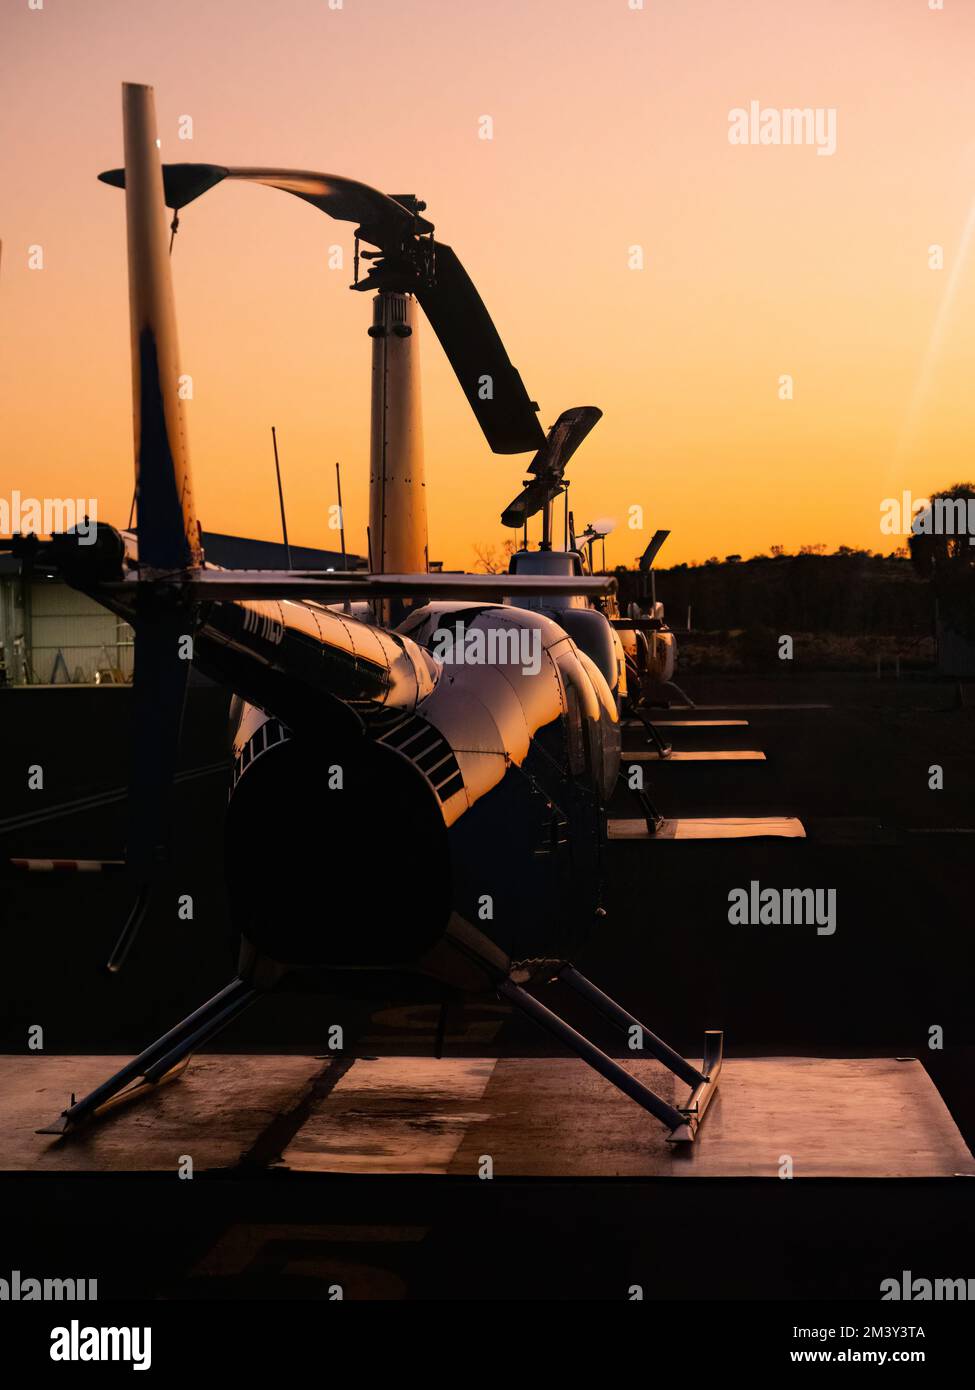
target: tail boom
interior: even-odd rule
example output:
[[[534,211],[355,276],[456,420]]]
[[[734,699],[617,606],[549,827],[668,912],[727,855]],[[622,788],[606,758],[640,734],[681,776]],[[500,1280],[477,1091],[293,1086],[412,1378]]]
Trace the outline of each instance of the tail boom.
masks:
[[[141,84],[123,84],[123,114],[126,184],[125,188],[133,386],[133,408],[140,565],[163,571],[196,567],[203,561],[195,512],[180,379],[176,321],[166,233],[166,218],[152,88]]]

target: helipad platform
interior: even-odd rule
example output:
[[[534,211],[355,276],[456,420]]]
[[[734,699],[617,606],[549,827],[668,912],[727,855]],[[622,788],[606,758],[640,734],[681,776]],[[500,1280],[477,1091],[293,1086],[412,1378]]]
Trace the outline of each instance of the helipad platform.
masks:
[[[697,719],[679,720],[659,719],[653,718],[652,722],[655,728],[681,728],[704,729],[738,727],[748,727],[749,721],[740,719],[723,719],[719,720]],[[637,729],[645,728],[641,720],[630,719],[622,721],[622,728]]]
[[[901,1178],[975,1176],[975,1163],[934,1085],[917,1059],[726,1058],[719,1086],[695,1142],[676,1153],[661,1125],[576,1059],[329,1058],[206,1054],[194,1059],[182,1077],[107,1114],[89,1128],[62,1140],[34,1133],[64,1107],[72,1091],[80,1095],[119,1066],[119,1057],[7,1056],[0,1058],[0,1172],[175,1172],[188,1154],[196,1172],[275,1166],[307,1174],[481,1174],[486,1158],[495,1177],[836,1177]],[[682,1105],[687,1089],[656,1062],[639,1059],[624,1064],[670,1102]]]
[[[671,750],[663,754],[656,750],[646,751],[640,750],[631,752],[624,751],[621,756],[622,762],[647,761],[692,762],[744,761],[759,762],[767,761],[765,753],[760,750]]]
[[[805,838],[805,830],[801,819],[792,816],[732,817],[683,817],[662,819],[652,835],[644,818],[610,818],[606,826],[609,841],[638,840],[719,840],[753,838]]]

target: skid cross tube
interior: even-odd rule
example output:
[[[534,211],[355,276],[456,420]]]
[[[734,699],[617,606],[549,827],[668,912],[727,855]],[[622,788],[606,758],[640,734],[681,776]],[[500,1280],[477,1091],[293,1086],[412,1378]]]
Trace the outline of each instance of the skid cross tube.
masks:
[[[666,1043],[584,976],[570,964],[566,964],[559,971],[557,977],[590,1002],[613,1023],[627,1033],[633,1028],[639,1028],[642,1037],[641,1050],[648,1051],[694,1090],[708,1080],[707,1076],[692,1065]]]
[[[646,789],[634,790],[634,795],[639,803],[645,822],[649,836],[654,837],[664,822],[665,818],[652,801]]]
[[[649,716],[640,706],[635,706],[634,711],[635,716],[642,725],[647,734],[647,742],[653,744],[662,760],[669,758],[672,752],[672,745],[663,738]]]
[[[723,1032],[716,1030],[706,1030],[702,1066],[700,1071],[566,961],[558,964],[553,979],[562,981],[588,1001],[616,1026],[627,1032],[635,1028],[640,1030],[641,1050],[648,1051],[692,1089],[685,1106],[672,1106],[519,985],[511,978],[499,987],[499,994],[508,999],[618,1088],[665,1124],[669,1130],[668,1142],[685,1143],[693,1141],[706,1110],[716,1091],[723,1060]]]
[[[47,1134],[64,1134],[91,1118],[132,1082],[141,1077],[151,1084],[157,1082],[193,1050],[217,1034],[263,992],[236,977],[222,990],[162,1036],[81,1100],[70,1105],[52,1124],[36,1132]]]
[[[499,985],[499,994],[525,1013],[544,1029],[551,1033],[585,1061],[591,1067],[659,1120],[672,1132],[686,1127],[687,1117],[665,1101],[638,1079],[510,978]]]
[[[227,1004],[217,1013],[179,1041],[168,1053],[146,1067],[143,1074],[149,1083],[157,1082],[186,1056],[201,1046],[225,1027],[258,997],[260,991],[251,988]]]

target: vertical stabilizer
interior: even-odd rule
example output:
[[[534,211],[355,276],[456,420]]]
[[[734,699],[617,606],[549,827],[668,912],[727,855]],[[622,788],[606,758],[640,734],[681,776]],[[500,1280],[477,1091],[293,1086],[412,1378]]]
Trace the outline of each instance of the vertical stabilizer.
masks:
[[[152,87],[123,83],[123,109],[127,240],[132,354],[137,515],[140,565],[165,571],[200,564],[202,556],[193,499],[183,404],[180,396],[177,334],[167,239],[167,227]]]

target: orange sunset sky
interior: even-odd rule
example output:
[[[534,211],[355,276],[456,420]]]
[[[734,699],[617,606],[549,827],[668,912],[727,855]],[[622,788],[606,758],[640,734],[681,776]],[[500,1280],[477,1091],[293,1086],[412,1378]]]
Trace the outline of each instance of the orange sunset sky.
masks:
[[[121,164],[121,81],[153,83],[164,159],[321,169],[424,198],[440,238],[454,246],[474,279],[547,426],[568,405],[599,404],[605,417],[569,466],[576,521],[614,514],[622,523],[606,547],[609,563],[632,563],[657,525],[673,530],[661,564],[821,542],[891,549],[879,528],[881,500],[908,487],[916,495],[973,475],[975,258],[970,253],[975,201],[975,3],[951,0],[932,12],[927,0],[646,0],[642,11],[623,0],[343,0],[105,0],[0,0],[0,494],[97,498],[99,518],[125,524],[133,485],[123,195],[96,182],[97,171]],[[279,538],[269,426],[277,425],[293,542],[335,546],[325,521],[341,459],[350,549],[365,552],[370,304],[350,292],[352,229],[277,191],[223,185],[184,211],[173,259],[183,368],[194,380],[188,419],[198,511],[207,529]],[[501,545],[500,511],[517,489],[529,457],[491,455],[430,329],[421,340],[431,555],[454,567],[474,567],[474,543]],[[729,144],[729,111],[755,100],[765,107],[835,107],[838,150]],[[327,269],[328,247],[347,247],[346,270]],[[642,532],[622,525],[632,504],[645,508]],[[928,246],[944,246],[944,270],[929,269]],[[777,398],[781,374],[795,378],[793,401]],[[43,246],[44,269],[28,269],[28,247]],[[644,247],[645,269],[627,268],[632,245]],[[478,139],[480,116],[493,117],[494,140]],[[193,140],[177,138],[181,116],[192,116]]]

